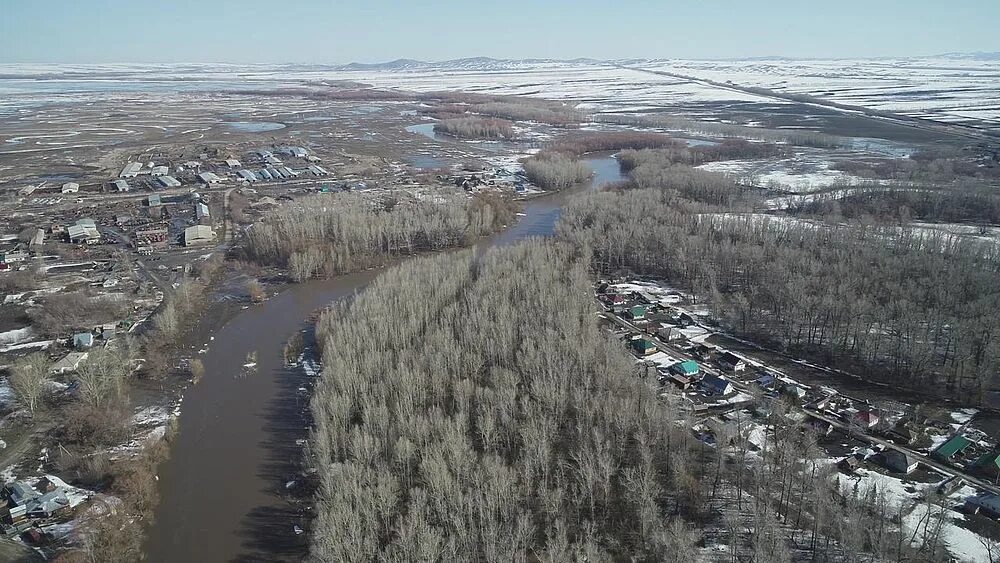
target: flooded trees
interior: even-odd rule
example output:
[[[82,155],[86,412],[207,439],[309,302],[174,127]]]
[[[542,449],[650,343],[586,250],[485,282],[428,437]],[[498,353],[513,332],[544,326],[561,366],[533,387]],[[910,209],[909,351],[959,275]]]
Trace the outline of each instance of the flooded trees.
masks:
[[[457,137],[475,139],[490,139],[495,140],[512,139],[516,136],[511,122],[503,119],[491,119],[466,117],[462,118],[445,119],[434,124],[434,131]]]
[[[663,516],[665,491],[671,490],[668,459],[680,449],[672,414],[653,389],[637,377],[631,358],[596,327],[590,282],[585,265],[565,246],[530,243],[477,257],[469,252],[407,262],[383,274],[352,303],[336,305],[317,322],[324,366],[311,406],[316,426],[310,444],[320,481],[311,551],[316,560],[362,561],[416,557],[422,560],[555,561],[586,557],[602,560],[658,558],[667,548],[688,554],[694,540],[684,527]]]
[[[544,152],[524,160],[522,164],[527,178],[534,184],[546,190],[561,190],[585,181],[590,178],[593,172],[587,164],[573,157],[556,152]]]

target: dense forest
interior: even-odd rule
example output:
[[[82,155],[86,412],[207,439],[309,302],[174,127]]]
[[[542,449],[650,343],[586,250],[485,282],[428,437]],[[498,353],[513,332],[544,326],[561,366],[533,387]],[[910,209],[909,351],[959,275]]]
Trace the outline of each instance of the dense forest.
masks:
[[[710,448],[694,438],[679,397],[662,391],[596,323],[591,279],[584,261],[570,246],[530,242],[477,257],[469,252],[411,260],[386,272],[352,302],[334,305],[317,322],[324,367],[311,404],[314,426],[309,448],[319,481],[311,541],[312,561],[628,561],[688,562],[698,559],[700,541],[724,546],[728,560],[778,563],[795,560],[863,562],[885,560],[941,561],[946,556],[935,530],[944,511],[939,510],[918,530],[899,529],[900,507],[883,490],[840,487],[810,433],[791,429],[780,400],[761,410],[765,444],[752,446],[744,432],[717,430],[719,448]]]
[[[631,167],[631,187],[612,193],[599,193],[568,204],[558,229],[564,239],[592,250],[596,267],[605,272],[626,270],[662,278],[710,301],[728,329],[752,339],[843,367],[864,377],[967,398],[979,399],[1000,366],[1000,319],[995,312],[1000,304],[1000,250],[994,245],[900,229],[895,225],[809,223],[726,211],[745,208],[758,195],[752,190],[671,161],[661,152],[647,151],[637,166],[633,154],[622,159]]]
[[[470,199],[463,194],[431,199],[419,199],[406,195],[387,195],[379,199],[368,194],[340,193],[315,195],[278,208],[248,229],[241,249],[247,258],[261,264],[288,268],[295,280],[300,281],[319,276],[330,276],[375,266],[394,256],[467,245],[478,237],[495,232],[512,221],[517,208],[515,203],[500,196],[485,194]]]

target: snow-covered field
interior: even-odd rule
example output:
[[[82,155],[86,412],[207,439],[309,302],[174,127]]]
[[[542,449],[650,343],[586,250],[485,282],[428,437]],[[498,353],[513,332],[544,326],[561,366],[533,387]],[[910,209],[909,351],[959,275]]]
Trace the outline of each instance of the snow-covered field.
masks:
[[[700,82],[706,80],[743,86],[755,86],[792,94],[807,94],[838,103],[951,122],[979,121],[989,127],[1000,127],[1000,60],[984,60],[971,57],[951,56],[931,58],[836,60],[796,60],[778,59],[721,61],[664,59],[613,61],[578,60],[574,61],[467,59],[437,63],[402,61],[381,65],[215,65],[208,64],[144,65],[37,65],[0,64],[0,97],[4,111],[12,111],[21,95],[32,94],[36,104],[46,96],[63,98],[75,92],[86,98],[87,94],[120,91],[144,91],[192,92],[219,89],[283,87],[296,84],[344,81],[422,92],[444,90],[534,96],[564,100],[598,111],[650,111],[681,104],[716,103],[751,103],[784,104],[780,100]],[[696,80],[653,74],[645,71],[668,72]],[[149,81],[154,78],[165,82],[158,84]]]
[[[755,86],[792,94],[805,94],[844,104],[900,113],[911,116],[952,122],[985,121],[995,128],[1000,125],[1000,61],[957,57],[849,60],[804,60],[694,61],[674,60],[654,61],[644,64],[644,68],[744,86]]]

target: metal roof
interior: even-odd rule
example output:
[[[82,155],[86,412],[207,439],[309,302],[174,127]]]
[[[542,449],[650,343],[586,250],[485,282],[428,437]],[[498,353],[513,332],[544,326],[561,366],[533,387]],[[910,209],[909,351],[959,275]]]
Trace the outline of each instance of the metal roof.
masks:
[[[947,459],[966,449],[972,442],[964,436],[960,434],[956,434],[932,452],[932,454],[938,457]]]

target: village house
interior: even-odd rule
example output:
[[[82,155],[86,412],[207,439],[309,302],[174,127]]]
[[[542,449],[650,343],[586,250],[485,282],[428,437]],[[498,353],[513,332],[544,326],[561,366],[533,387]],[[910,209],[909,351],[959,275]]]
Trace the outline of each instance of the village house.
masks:
[[[681,312],[678,318],[678,324],[682,327],[687,327],[692,326],[696,324],[694,319],[691,315],[687,314],[689,313]]]
[[[700,359],[705,360],[709,359],[715,351],[715,347],[709,344],[704,343],[700,343],[692,348],[690,352],[694,356]]]
[[[88,356],[88,352],[71,352],[54,363],[50,369],[50,373],[57,374],[62,374],[75,371],[79,366]]]
[[[10,265],[26,261],[28,258],[28,253],[19,249],[15,249],[6,252],[0,253],[0,263]]]
[[[993,518],[1000,518],[1000,495],[989,493],[982,493],[974,497],[971,497],[966,500],[966,504],[969,510],[973,513],[981,513]]]
[[[692,360],[687,360],[672,365],[669,369],[672,373],[689,377],[694,377],[698,375],[700,371],[700,368],[696,362]]]
[[[878,458],[883,466],[896,473],[909,474],[917,468],[918,464],[917,460],[909,455],[893,448],[888,448],[878,454]]]
[[[17,526],[29,520],[49,519],[67,512],[71,509],[71,504],[63,488],[54,484],[62,480],[48,479],[43,479],[36,487],[32,487],[28,484],[20,481],[16,481],[6,484],[0,492],[0,497],[7,511],[4,517],[4,522],[10,525]]]
[[[830,435],[834,429],[833,425],[828,422],[827,421],[815,418],[809,418],[806,422],[806,427],[816,434],[816,435],[821,437]]]
[[[672,373],[668,370],[661,370],[661,382],[669,381],[671,383],[675,385],[682,390],[686,390],[692,387],[695,382],[695,378],[675,373]]]
[[[730,394],[733,390],[732,383],[720,376],[706,375],[700,382],[699,384],[703,392],[707,395],[718,396],[722,396]]]
[[[956,434],[931,452],[930,456],[943,461],[949,461],[956,456],[960,454],[973,443],[964,436],[960,434]]]
[[[744,371],[746,367],[746,363],[743,359],[729,351],[727,351],[719,356],[718,356],[717,361],[720,367],[725,370],[733,372],[739,372]]]
[[[885,432],[886,437],[890,440],[898,444],[907,445],[912,442],[914,437],[912,432],[905,422],[901,421]]]
[[[775,376],[769,373],[765,372],[756,379],[755,382],[759,387],[765,390],[771,390],[775,387],[777,380]]]
[[[653,342],[645,338],[638,338],[631,341],[630,343],[636,354],[640,356],[647,356],[656,352],[657,348]]]
[[[795,399],[800,401],[805,399],[807,393],[805,388],[802,387],[793,383],[785,383],[779,387],[778,391],[781,395]]]
[[[877,425],[880,419],[879,415],[874,411],[870,409],[863,409],[854,414],[851,420],[855,424],[863,428],[869,429]]]
[[[995,478],[1000,476],[1000,449],[997,449],[978,458],[973,466],[976,471],[981,473],[990,478]]]
[[[626,318],[633,321],[645,319],[647,312],[647,308],[642,305],[635,305],[628,308],[625,313]]]

